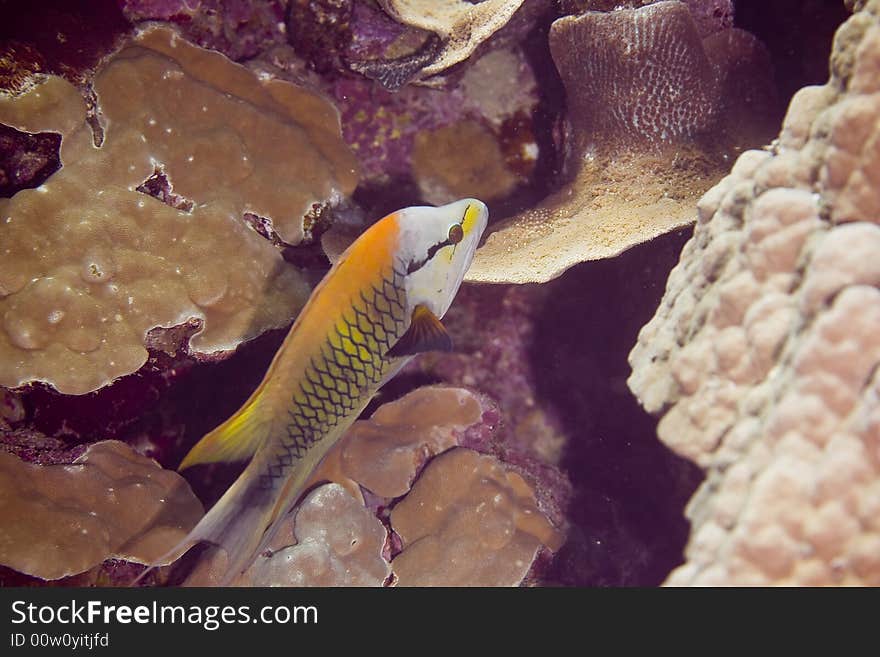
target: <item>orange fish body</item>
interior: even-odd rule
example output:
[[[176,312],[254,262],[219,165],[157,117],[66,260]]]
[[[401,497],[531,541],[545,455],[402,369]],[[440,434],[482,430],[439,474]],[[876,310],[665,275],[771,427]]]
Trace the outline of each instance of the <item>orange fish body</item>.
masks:
[[[487,209],[481,201],[466,199],[439,208],[411,207],[389,215],[374,224],[346,250],[311,295],[272,362],[261,384],[236,414],[201,439],[183,460],[179,469],[202,463],[251,459],[246,469],[183,541],[168,555],[176,558],[198,542],[206,541],[222,547],[228,557],[225,584],[244,571],[271,538],[279,521],[301,496],[306,480],[328,450],[354,422],[379,388],[418,351],[449,347],[448,337],[439,321],[452,301],[487,223]]]

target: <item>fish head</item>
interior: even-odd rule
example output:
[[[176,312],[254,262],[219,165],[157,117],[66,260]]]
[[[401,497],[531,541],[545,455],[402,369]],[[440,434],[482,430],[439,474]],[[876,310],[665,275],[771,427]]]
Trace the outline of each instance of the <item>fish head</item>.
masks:
[[[471,263],[478,244],[488,222],[488,208],[483,202],[471,197],[438,207],[410,207],[398,212],[399,231],[398,251],[396,256],[398,269],[405,274],[406,296],[410,311],[418,305],[426,306],[436,317],[441,318],[449,308]]]

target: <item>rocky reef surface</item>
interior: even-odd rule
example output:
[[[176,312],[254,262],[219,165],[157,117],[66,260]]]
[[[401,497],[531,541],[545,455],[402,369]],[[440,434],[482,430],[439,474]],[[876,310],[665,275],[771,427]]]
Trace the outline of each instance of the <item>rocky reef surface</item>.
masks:
[[[201,465],[182,477],[171,471],[196,440],[231,415],[256,387],[298,310],[331,262],[367,225],[399,207],[477,196],[491,207],[489,232],[445,321],[456,350],[422,354],[389,384],[313,474],[311,490],[237,585],[585,585],[878,583],[876,368],[876,219],[880,206],[877,148],[880,11],[876,2],[577,0],[270,0],[106,0],[78,6],[52,0],[39,12],[10,12],[0,47],[0,481],[6,502],[0,506],[0,584],[124,585],[180,537],[235,479],[241,465]],[[226,555],[208,550],[153,571],[144,584],[214,584]]]

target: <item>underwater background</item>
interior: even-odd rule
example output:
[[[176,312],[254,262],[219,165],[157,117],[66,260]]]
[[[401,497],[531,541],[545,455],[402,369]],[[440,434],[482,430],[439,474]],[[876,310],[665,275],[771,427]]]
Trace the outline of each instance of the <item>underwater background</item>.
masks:
[[[0,3],[0,580],[3,585],[125,586],[184,536],[239,475],[243,464],[199,465],[178,475],[180,461],[201,437],[235,413],[257,387],[311,291],[354,238],[390,211],[475,196],[489,206],[489,228],[444,322],[454,351],[422,353],[384,387],[311,477],[313,485],[270,548],[234,584],[350,586],[580,586],[880,584],[880,3],[876,0],[436,0],[107,0],[79,3],[49,1]],[[205,547],[149,573],[142,585],[216,584],[212,548]]]

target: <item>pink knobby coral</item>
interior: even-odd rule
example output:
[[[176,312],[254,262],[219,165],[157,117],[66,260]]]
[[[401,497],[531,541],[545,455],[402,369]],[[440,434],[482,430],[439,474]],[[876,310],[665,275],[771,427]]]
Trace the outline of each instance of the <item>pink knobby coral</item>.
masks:
[[[700,200],[698,226],[668,282],[666,295],[654,318],[643,329],[631,357],[630,386],[650,412],[664,412],[657,431],[663,441],[707,470],[707,479],[687,507],[693,526],[686,562],[667,581],[672,584],[880,584],[880,326],[880,106],[880,1],[871,0],[838,30],[831,59],[831,78],[825,86],[804,88],[793,97],[775,150],[743,152],[729,175]]]

